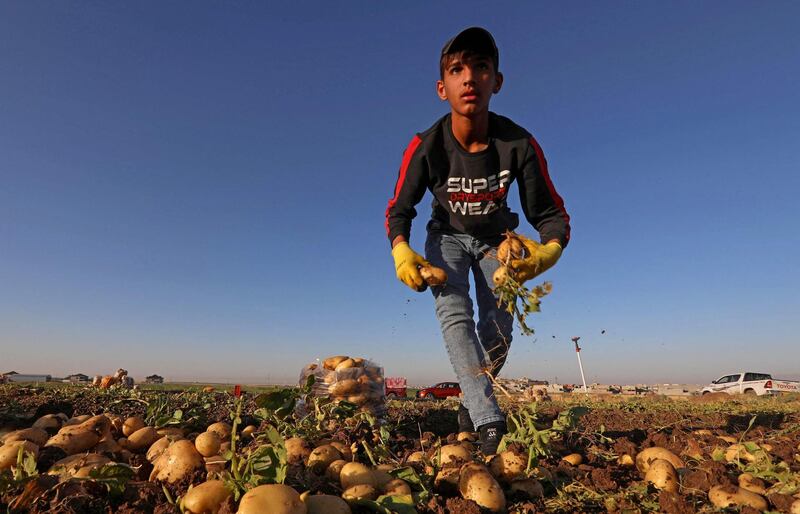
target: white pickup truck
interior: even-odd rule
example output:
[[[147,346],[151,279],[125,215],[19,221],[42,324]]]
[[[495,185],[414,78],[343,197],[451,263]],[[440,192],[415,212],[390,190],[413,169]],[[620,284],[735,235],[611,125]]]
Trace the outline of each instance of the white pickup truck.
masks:
[[[781,392],[800,392],[800,382],[773,379],[770,374],[750,372],[742,372],[734,374],[726,375],[716,380],[701,390],[701,394],[706,394],[716,392],[724,392],[730,394],[745,394],[758,395],[773,394]]]

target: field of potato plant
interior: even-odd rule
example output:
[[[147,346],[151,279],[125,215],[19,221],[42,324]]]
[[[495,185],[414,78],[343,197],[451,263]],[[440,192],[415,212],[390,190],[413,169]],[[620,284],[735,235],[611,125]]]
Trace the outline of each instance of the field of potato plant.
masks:
[[[357,409],[353,403],[308,398],[301,412],[294,406],[313,386],[311,379],[306,387],[236,395],[231,391],[153,391],[66,386],[46,389],[12,385],[0,386],[0,511],[19,513],[294,513],[409,513],[552,512],[800,512],[800,397],[765,398],[699,397],[685,401],[656,397],[592,399],[578,394],[568,400],[528,403],[511,398],[500,398],[511,428],[496,455],[488,459],[475,450],[473,434],[456,433],[456,403],[448,401],[390,401],[383,419]]]

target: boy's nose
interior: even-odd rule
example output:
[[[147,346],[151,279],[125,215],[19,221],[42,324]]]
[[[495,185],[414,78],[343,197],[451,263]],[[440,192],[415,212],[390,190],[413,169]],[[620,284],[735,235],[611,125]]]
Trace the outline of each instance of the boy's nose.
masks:
[[[473,74],[472,70],[468,67],[466,67],[463,76],[464,84],[473,84],[475,83]]]

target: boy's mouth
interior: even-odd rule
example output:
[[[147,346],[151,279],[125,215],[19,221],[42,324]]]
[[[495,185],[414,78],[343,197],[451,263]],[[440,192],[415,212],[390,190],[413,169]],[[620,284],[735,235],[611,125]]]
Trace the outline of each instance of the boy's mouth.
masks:
[[[473,101],[477,100],[478,94],[477,96],[477,92],[473,91],[468,91],[461,94],[461,99],[462,99],[466,101]]]

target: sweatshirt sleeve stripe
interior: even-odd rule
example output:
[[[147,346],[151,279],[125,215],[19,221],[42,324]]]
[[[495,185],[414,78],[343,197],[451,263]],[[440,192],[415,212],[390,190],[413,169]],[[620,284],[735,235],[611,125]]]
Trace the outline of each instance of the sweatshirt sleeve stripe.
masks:
[[[531,135],[530,142],[535,151],[541,173],[544,179],[551,197],[554,203],[561,213],[565,221],[567,230],[565,238],[568,242],[570,238],[570,218],[564,206],[563,200],[557,192],[550,178],[546,160],[545,160],[543,152],[537,141]]]
[[[422,139],[416,134],[407,147],[403,155],[403,159],[396,184],[393,198],[390,199],[387,206],[385,214],[386,219],[385,224],[386,232],[388,237],[390,232],[389,221],[390,212],[397,202],[400,193],[406,178],[406,174],[412,158],[418,147],[422,143]]]

